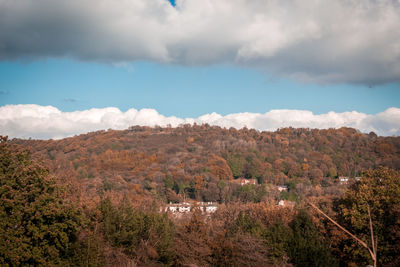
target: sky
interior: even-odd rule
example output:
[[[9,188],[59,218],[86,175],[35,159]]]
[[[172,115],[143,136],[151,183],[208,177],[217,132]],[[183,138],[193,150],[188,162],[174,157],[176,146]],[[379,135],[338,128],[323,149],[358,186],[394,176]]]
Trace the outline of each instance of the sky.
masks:
[[[355,127],[363,132],[374,131],[381,135],[400,135],[400,26],[400,1],[384,0],[281,1],[275,0],[178,0],[170,2],[166,0],[104,0],[100,2],[92,0],[34,0],[18,1],[0,0],[0,134],[24,138],[59,138],[101,129],[124,129],[133,124],[148,125],[159,125],[187,123],[207,123],[228,127],[251,127],[260,130],[274,130],[285,126],[319,128]]]

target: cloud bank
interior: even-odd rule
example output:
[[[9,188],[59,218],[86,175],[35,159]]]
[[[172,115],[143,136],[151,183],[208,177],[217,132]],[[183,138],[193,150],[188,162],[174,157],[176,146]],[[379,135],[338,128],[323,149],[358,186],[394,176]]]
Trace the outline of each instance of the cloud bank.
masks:
[[[320,83],[358,83],[370,85],[400,81],[400,2],[396,0],[312,0],[308,1],[298,0],[177,0],[175,8],[166,0],[25,0],[21,1],[0,0],[0,60],[31,59],[54,57],[72,57],[80,60],[121,64],[138,60],[147,60],[164,63],[188,65],[229,64],[254,67],[273,75]]]
[[[172,116],[168,117],[160,114],[155,109],[145,109],[137,110],[132,108],[125,112],[113,107],[70,112],[63,112],[53,106],[42,106],[41,105],[8,105],[0,107],[0,135],[8,135],[9,137],[45,139],[56,139],[103,129],[125,129],[133,125],[150,126],[165,126],[169,124],[174,127],[187,123],[194,123],[201,124],[206,123],[223,127],[231,127],[240,128],[245,127],[272,131],[284,127],[327,128],[352,127],[366,133],[373,131],[379,135],[387,136],[400,135],[400,108],[390,108],[383,112],[373,115],[369,115],[355,111],[339,113],[331,112],[325,114],[315,115],[311,111],[301,110],[272,110],[263,114],[257,113],[237,113],[224,116],[216,113],[206,114],[197,118],[180,118]]]

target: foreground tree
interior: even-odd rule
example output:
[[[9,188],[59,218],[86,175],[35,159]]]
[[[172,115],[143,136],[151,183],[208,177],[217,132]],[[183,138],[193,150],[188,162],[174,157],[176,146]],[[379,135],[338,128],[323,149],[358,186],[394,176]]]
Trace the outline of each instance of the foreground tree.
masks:
[[[0,136],[0,265],[67,265],[71,256],[73,243],[76,239],[76,235],[79,225],[79,216],[77,212],[64,202],[53,180],[49,179],[47,169],[31,159],[29,153],[9,144],[6,137]]]
[[[377,251],[377,263],[381,266],[399,266],[400,262],[400,172],[387,168],[381,167],[377,169],[365,172],[361,180],[348,190],[343,198],[338,201],[337,206],[340,218],[340,222],[349,229],[357,236],[365,242],[369,244],[372,249]],[[354,243],[345,243],[344,248],[356,262],[360,262],[367,263],[369,256],[367,251]]]
[[[290,257],[292,262],[297,266],[337,266],[336,259],[331,254],[327,241],[321,236],[313,222],[311,216],[303,210],[300,210],[295,219],[291,222],[290,226],[292,229],[292,234],[288,244],[288,254]]]
[[[334,205],[339,218],[335,220],[319,209],[316,205],[309,203],[315,210],[334,224],[342,231],[352,238],[355,242],[349,240],[342,240],[339,249],[345,253],[341,257],[341,262],[352,265],[359,264],[365,265],[372,262],[374,266],[399,266],[400,262],[400,188],[399,180],[400,178],[400,172],[387,168],[381,167],[377,169],[365,172],[361,180],[353,185],[345,194],[343,198],[338,199]]]
[[[171,263],[174,257],[172,246],[173,245],[174,227],[173,223],[168,218],[166,214],[159,213],[158,211],[147,211],[134,208],[126,198],[118,205],[113,205],[110,199],[107,198],[101,202],[99,207],[101,214],[101,227],[105,237],[114,248],[120,248],[134,263],[142,266],[167,265]],[[114,263],[112,264],[121,265]]]

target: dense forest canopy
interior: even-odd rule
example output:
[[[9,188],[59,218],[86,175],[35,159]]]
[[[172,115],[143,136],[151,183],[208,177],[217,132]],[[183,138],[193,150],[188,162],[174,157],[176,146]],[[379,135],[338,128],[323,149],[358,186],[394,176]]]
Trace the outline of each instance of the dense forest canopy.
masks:
[[[107,266],[131,265],[150,266],[356,266],[373,263],[367,250],[310,207],[309,203],[314,203],[327,214],[370,246],[370,227],[368,219],[372,220],[378,247],[378,266],[395,266],[400,265],[400,171],[400,137],[378,137],[375,133],[363,134],[351,128],[322,130],[285,128],[274,132],[261,132],[251,129],[227,129],[206,125],[184,125],[178,128],[144,127],[135,126],[123,131],[112,130],[95,132],[59,140],[29,140],[0,138],[0,200],[2,204],[0,211],[0,264],[23,264]],[[179,217],[165,211],[164,206],[179,205],[184,202],[194,203],[191,212]],[[218,209],[210,214],[201,211],[197,203],[217,203]]]
[[[95,132],[59,140],[28,140],[14,139],[13,143],[19,144],[32,151],[34,157],[44,160],[54,174],[62,181],[75,184],[75,190],[82,192],[81,196],[99,200],[98,193],[125,192],[143,198],[157,199],[164,202],[179,202],[189,198],[201,201],[211,201],[226,202],[240,200],[260,201],[267,191],[273,191],[275,185],[287,185],[293,193],[302,193],[317,194],[315,188],[332,190],[339,177],[359,177],[363,171],[380,166],[386,166],[400,170],[400,137],[378,137],[375,133],[363,134],[352,128],[329,129],[325,130],[284,128],[274,132],[260,132],[253,129],[228,129],[206,125],[184,125],[177,128],[145,127],[135,126],[123,131],[112,130]],[[234,181],[241,178],[256,179],[258,184],[272,185],[262,188],[242,188]],[[285,198],[295,198],[289,194]]]

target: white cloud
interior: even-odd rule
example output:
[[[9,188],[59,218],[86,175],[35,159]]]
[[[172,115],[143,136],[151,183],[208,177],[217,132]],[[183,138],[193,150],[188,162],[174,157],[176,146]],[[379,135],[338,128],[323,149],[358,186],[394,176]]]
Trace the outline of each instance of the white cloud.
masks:
[[[245,127],[272,131],[284,127],[329,128],[352,127],[366,133],[373,131],[379,135],[387,136],[400,135],[400,108],[390,108],[383,112],[373,115],[369,115],[355,111],[340,113],[330,112],[326,114],[314,115],[311,111],[301,110],[272,110],[264,114],[256,113],[237,113],[224,116],[216,113],[206,114],[197,118],[187,118],[167,117],[160,114],[155,109],[145,109],[137,110],[132,108],[125,112],[113,107],[70,112],[63,112],[52,106],[26,105],[8,105],[0,107],[0,134],[12,137],[45,139],[66,137],[103,129],[124,129],[134,125],[153,126],[157,125],[162,126],[170,125],[175,126],[186,123],[192,123],[216,125],[223,127],[231,127],[240,128]]]
[[[127,62],[138,60],[151,60],[164,63],[195,65],[226,63],[255,67],[274,75],[315,82],[332,83],[341,82],[360,83],[369,85],[390,82],[400,82],[400,2],[395,0],[305,0],[176,0],[177,8],[172,7],[167,0],[28,0],[21,1],[0,0],[0,60],[69,56],[77,59],[111,63],[121,66],[129,66]]]

